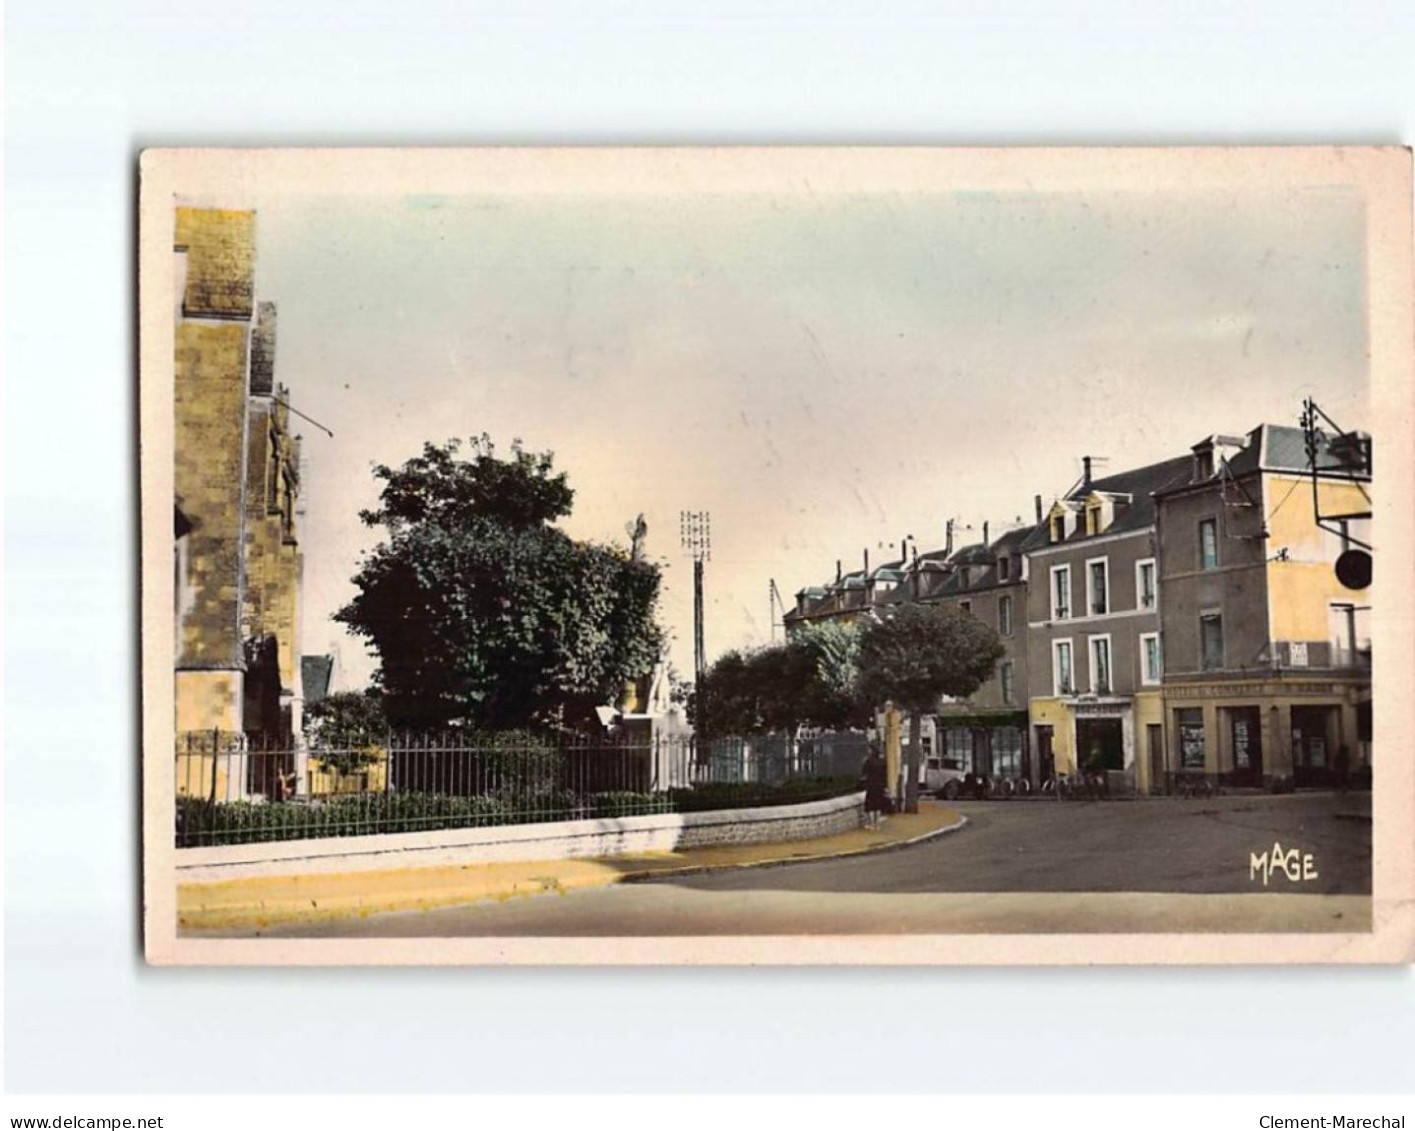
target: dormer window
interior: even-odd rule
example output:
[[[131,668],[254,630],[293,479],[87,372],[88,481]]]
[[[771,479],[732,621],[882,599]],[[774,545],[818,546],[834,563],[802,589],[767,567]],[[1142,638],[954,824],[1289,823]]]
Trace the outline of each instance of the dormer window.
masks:
[[[1050,530],[1052,543],[1059,543],[1065,540],[1065,522],[1063,513],[1058,513],[1052,517]]]
[[[1005,556],[997,559],[997,572],[999,581],[1005,581],[1009,580],[1010,574],[1010,559]]]
[[[1194,458],[1194,475],[1195,481],[1202,481],[1212,478],[1214,471],[1214,459],[1212,449],[1206,449],[1195,453]]]
[[[1095,535],[1100,533],[1103,527],[1102,506],[1099,502],[1093,502],[1086,507],[1086,535]]]

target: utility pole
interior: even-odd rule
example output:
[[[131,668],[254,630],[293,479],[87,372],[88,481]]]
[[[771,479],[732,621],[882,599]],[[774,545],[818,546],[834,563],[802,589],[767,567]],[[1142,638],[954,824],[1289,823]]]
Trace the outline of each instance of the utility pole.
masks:
[[[785,614],[785,606],[775,579],[771,578],[769,585],[769,613],[771,642],[774,644],[776,640],[776,629],[778,622],[782,624],[783,638],[785,634],[784,618]]]
[[[682,548],[689,552],[694,564],[694,660],[695,694],[701,704],[701,682],[706,668],[704,640],[704,605],[703,588],[704,562],[711,557],[710,534],[710,514],[706,511],[681,511],[680,516],[680,535]]]

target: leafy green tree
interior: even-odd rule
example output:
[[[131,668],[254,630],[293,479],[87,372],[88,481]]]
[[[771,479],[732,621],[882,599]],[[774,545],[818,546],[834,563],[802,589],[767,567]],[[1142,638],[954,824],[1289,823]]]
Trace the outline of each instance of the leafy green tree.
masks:
[[[806,656],[813,669],[810,680],[805,687],[805,721],[822,727],[863,726],[869,719],[869,704],[863,701],[860,694],[858,662],[861,632],[858,625],[846,621],[829,620],[803,626],[794,632],[789,644]]]
[[[734,650],[721,656],[703,676],[701,704],[693,703],[692,719],[696,727],[708,734],[756,734],[768,732],[794,732],[800,725],[837,726],[864,721],[856,688],[854,656],[858,646],[858,634],[847,626],[827,625],[799,632],[785,643],[749,651]]]
[[[380,747],[386,742],[389,729],[382,698],[376,689],[334,693],[305,708],[305,733],[310,745],[324,764],[341,773],[353,773],[378,760]]]
[[[922,715],[936,710],[943,695],[966,700],[990,677],[1005,651],[995,632],[976,617],[952,606],[911,603],[898,606],[887,618],[868,623],[862,633],[858,658],[860,690],[866,701],[876,705],[891,700],[911,715],[905,798],[905,811],[918,812],[918,761],[922,740]]]
[[[382,697],[376,689],[365,690],[333,693],[306,707],[304,712],[306,736],[313,747],[326,749],[372,745],[385,741],[389,728]]]
[[[456,723],[490,729],[572,722],[589,715],[593,705],[615,701],[624,683],[650,669],[662,652],[663,638],[654,618],[661,580],[658,567],[617,546],[575,541],[552,523],[569,514],[574,497],[563,473],[555,473],[551,453],[530,454],[515,443],[509,459],[499,458],[489,437],[473,439],[465,459],[456,440],[432,446],[400,467],[376,466],[373,475],[383,482],[380,507],[360,514],[367,526],[384,526],[387,538],[366,556],[353,580],[359,593],[334,616],[369,641],[381,662],[375,677],[390,721],[399,726],[439,726]]]

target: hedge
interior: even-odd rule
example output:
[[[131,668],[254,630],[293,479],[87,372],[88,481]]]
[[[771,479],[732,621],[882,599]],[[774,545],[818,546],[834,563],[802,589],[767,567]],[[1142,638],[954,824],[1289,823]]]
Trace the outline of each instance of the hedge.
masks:
[[[430,792],[394,791],[344,796],[314,801],[216,802],[189,796],[177,798],[176,847],[203,846],[422,831],[593,818],[616,818],[670,812],[692,812],[798,803],[839,796],[859,788],[855,777],[798,779],[771,786],[758,783],[717,783],[663,793],[616,791],[578,796],[566,790],[513,796],[484,795],[464,796]]]

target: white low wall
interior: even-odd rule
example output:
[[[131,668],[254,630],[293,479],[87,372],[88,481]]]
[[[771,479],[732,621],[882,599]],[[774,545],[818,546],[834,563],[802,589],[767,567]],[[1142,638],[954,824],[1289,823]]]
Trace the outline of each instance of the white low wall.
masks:
[[[310,839],[176,850],[178,883],[206,883],[266,876],[382,870],[625,855],[721,845],[791,841],[838,834],[859,827],[863,816],[863,792],[822,801],[781,806],[479,828],[439,830],[430,832]]]

